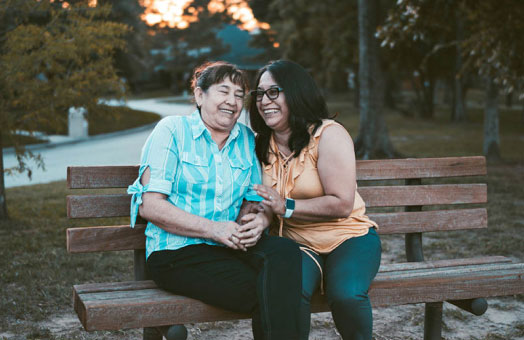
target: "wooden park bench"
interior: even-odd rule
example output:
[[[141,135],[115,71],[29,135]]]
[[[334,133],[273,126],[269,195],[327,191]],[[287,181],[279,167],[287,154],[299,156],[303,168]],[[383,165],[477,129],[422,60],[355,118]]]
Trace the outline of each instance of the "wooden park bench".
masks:
[[[406,263],[383,264],[370,289],[369,293],[373,307],[425,303],[424,339],[441,339],[442,307],[444,300],[477,315],[483,314],[487,308],[485,297],[514,295],[524,293],[524,264],[513,263],[509,258],[494,256],[430,261],[423,257],[422,233],[487,228],[487,209],[482,205],[487,202],[487,187],[485,183],[473,183],[470,177],[466,182],[460,178],[471,176],[475,182],[482,182],[487,171],[484,157],[454,157],[448,158],[377,160],[357,161],[357,174],[360,193],[370,211],[368,215],[380,225],[379,234],[405,234]],[[174,325],[246,318],[251,316],[238,314],[210,306],[197,300],[172,294],[157,288],[153,281],[149,280],[145,264],[145,223],[143,219],[133,230],[127,225],[71,228],[67,230],[67,251],[75,253],[134,250],[134,273],[136,281],[80,284],[73,287],[74,308],[86,331],[144,328],[144,339],[162,339],[162,334],[168,339],[183,339],[186,335],[185,327]],[[124,188],[121,194],[99,194],[71,195],[67,197],[68,218],[116,217],[129,215],[130,197],[124,191],[137,177],[138,166],[68,167],[68,185],[71,189]],[[330,311],[324,297],[318,294],[312,301],[312,312]],[[457,179],[441,180],[448,177],[459,177],[461,184]]]

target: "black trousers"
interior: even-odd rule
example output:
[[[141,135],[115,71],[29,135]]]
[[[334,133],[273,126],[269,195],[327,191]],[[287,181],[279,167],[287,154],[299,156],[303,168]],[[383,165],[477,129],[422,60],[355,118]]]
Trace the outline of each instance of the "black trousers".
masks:
[[[147,266],[153,279],[159,287],[177,294],[197,299],[209,304],[233,311],[252,314],[252,327],[255,340],[288,340],[299,339],[299,309],[301,298],[301,280],[302,276],[301,253],[296,243],[288,239],[264,235],[257,244],[245,252],[224,247],[201,244],[189,246],[176,250],[155,251],[147,259]]]

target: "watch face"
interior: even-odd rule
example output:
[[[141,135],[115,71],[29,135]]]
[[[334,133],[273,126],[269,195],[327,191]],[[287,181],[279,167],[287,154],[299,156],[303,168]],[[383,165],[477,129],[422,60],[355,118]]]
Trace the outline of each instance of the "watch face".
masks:
[[[294,210],[295,208],[295,201],[294,199],[286,198],[286,209]]]

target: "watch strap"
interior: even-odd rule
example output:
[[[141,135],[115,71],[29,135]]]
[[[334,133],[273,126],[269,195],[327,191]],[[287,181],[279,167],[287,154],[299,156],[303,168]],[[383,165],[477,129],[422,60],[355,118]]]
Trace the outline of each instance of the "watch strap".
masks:
[[[281,217],[286,218],[290,218],[292,215],[294,211],[295,207],[295,200],[290,198],[286,198],[286,209],[285,214]]]

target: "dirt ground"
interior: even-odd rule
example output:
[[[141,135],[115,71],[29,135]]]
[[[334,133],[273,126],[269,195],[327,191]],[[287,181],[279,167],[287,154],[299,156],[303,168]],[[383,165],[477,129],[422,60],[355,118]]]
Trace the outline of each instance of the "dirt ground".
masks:
[[[463,311],[449,304],[444,304],[444,319],[443,338],[447,340],[456,339],[493,339],[524,340],[524,304],[513,297],[507,298],[494,298],[488,300],[490,306],[485,314],[479,317]],[[23,336],[0,332],[0,339],[100,339],[117,340],[126,339],[135,340],[142,339],[140,330],[132,330],[117,332],[100,332],[88,333],[84,331],[78,319],[71,309],[60,315],[55,315],[44,321],[28,326],[34,329],[33,333]],[[386,308],[374,309],[374,340],[380,340],[423,339],[423,333],[424,305],[409,305]],[[203,340],[207,339],[222,340],[247,340],[252,339],[250,321],[245,319],[240,321],[207,323],[187,325],[189,332],[188,340]],[[330,313],[320,313],[312,315],[312,327],[309,340],[332,340],[341,339],[336,330]]]

